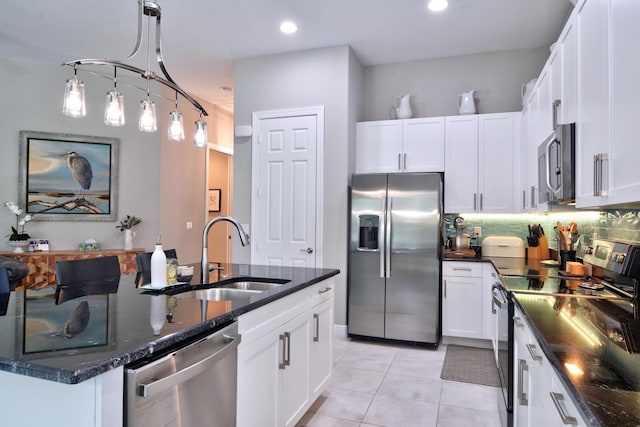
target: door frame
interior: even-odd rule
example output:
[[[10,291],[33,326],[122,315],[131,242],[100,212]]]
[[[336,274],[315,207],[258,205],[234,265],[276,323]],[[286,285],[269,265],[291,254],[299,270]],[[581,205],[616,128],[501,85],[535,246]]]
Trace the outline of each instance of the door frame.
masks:
[[[260,121],[266,119],[306,116],[316,116],[317,131],[316,152],[316,224],[315,229],[316,241],[314,251],[316,268],[323,266],[324,238],[323,240],[324,205],[324,106],[312,106],[308,107],[259,111],[252,113],[252,163],[251,171],[252,175],[251,182],[251,229],[256,230],[259,216],[254,207],[258,205],[259,171],[259,149]],[[251,244],[251,260],[256,259],[255,247]]]

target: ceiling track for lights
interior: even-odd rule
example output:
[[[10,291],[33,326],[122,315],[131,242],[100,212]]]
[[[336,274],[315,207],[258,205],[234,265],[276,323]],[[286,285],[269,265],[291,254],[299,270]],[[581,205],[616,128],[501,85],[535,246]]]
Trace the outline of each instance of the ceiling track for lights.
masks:
[[[123,60],[116,61],[107,59],[78,59],[65,62],[61,65],[71,66],[75,68],[80,65],[91,65],[110,66],[123,69],[138,74],[145,79],[150,80],[154,80],[167,87],[176,91],[192,104],[202,115],[207,116],[208,114],[201,104],[190,95],[173,80],[166,69],[163,58],[161,46],[161,9],[159,5],[151,1],[143,0],[138,0],[139,7],[138,14],[138,28],[137,41],[131,54]],[[165,78],[159,76],[151,70],[145,70],[140,68],[123,62],[134,57],[141,47],[143,35],[142,24],[142,19],[143,15],[156,18],[155,33],[155,52],[157,62]]]

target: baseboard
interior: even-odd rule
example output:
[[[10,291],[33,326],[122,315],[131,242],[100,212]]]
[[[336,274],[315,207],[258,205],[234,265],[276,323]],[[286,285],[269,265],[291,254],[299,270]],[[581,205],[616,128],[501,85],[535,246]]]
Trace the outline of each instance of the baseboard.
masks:
[[[334,324],[333,327],[333,331],[334,337],[342,339],[346,339],[347,337],[347,327],[346,325],[342,325]]]

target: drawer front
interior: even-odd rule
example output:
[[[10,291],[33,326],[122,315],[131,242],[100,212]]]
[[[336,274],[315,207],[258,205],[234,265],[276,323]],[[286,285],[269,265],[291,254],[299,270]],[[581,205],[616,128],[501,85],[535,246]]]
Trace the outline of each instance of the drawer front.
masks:
[[[472,262],[444,261],[443,264],[443,276],[469,277],[482,277],[482,263]]]

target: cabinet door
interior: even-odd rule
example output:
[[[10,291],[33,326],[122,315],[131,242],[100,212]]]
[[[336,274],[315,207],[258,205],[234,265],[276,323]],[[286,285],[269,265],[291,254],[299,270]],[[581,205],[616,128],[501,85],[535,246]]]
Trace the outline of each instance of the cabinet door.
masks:
[[[281,331],[277,330],[269,333],[246,346],[241,343],[238,349],[237,417],[237,427],[251,427],[260,425],[271,426],[278,426],[278,413],[280,398],[279,364],[282,363],[281,342],[279,338]]]
[[[281,422],[277,425],[292,426],[303,416],[310,401],[310,380],[309,375],[310,359],[310,346],[311,334],[310,317],[309,313],[305,312],[285,324],[281,330],[280,338],[284,339],[283,350],[285,350],[285,367],[281,371]]]
[[[640,72],[640,58],[637,53],[637,43],[640,38],[640,27],[637,22],[640,17],[640,2],[635,0],[615,0],[610,2],[611,12],[611,53],[610,57],[611,119],[610,174],[609,204],[616,204],[636,202],[640,201],[640,175],[637,171],[637,162],[640,157],[640,145],[637,141],[637,121],[640,116],[640,105],[636,101],[640,96],[640,87],[637,83]]]
[[[523,340],[523,336],[518,333],[517,327],[514,336],[514,375],[513,379],[514,383],[513,406],[513,425],[516,427],[525,427],[529,426],[529,400],[531,395],[529,365],[529,358],[526,348],[526,336]]]
[[[464,212],[472,212],[477,210],[479,196],[477,187],[478,171],[478,115],[470,115],[468,116],[454,116],[445,118],[445,175],[444,179],[445,187],[445,212],[455,213]]]
[[[406,172],[443,172],[445,163],[445,130],[444,117],[435,117],[433,118],[423,118],[402,120],[403,126],[403,148],[402,169]]]
[[[401,172],[402,150],[402,120],[387,120],[383,121],[362,122],[357,124],[356,153],[356,173],[376,173]]]
[[[564,27],[559,39],[560,46],[561,68],[560,87],[561,93],[560,97],[561,101],[559,123],[566,124],[577,122],[577,47],[575,17],[575,13],[573,13],[568,20]]]
[[[518,134],[515,127],[519,122],[513,113],[504,113],[502,114],[484,114],[479,116],[478,184],[479,190],[479,196],[477,208],[478,211],[495,213],[500,212],[511,212],[515,211],[514,196],[514,182],[518,182],[513,169],[514,161],[514,144],[519,143]]]
[[[595,195],[597,188],[608,189],[608,162],[595,162],[594,156],[603,154],[609,156],[609,23],[609,0],[585,0],[577,13],[578,80],[578,119],[576,133],[576,207],[598,206],[606,202],[606,193]]]
[[[552,133],[553,129],[552,113],[553,109],[552,106],[553,102],[552,95],[552,76],[551,63],[547,62],[546,66],[542,70],[537,82],[538,104],[538,120],[537,120],[539,140],[538,145]],[[556,55],[553,56],[554,62],[557,62],[557,48],[555,51]]]
[[[442,333],[445,336],[472,338],[482,338],[482,278],[467,278],[461,277],[443,276]]]
[[[323,389],[327,386],[331,378],[333,362],[332,360],[333,320],[334,315],[333,304],[333,298],[330,298],[312,308],[311,335],[311,341],[310,364],[309,369],[310,373],[311,401],[315,400],[321,393]]]

